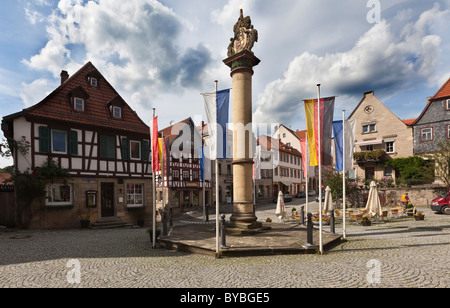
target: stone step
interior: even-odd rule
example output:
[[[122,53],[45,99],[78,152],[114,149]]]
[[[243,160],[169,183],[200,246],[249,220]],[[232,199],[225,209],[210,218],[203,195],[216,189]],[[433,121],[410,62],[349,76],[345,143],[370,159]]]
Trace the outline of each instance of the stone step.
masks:
[[[116,217],[109,217],[107,218],[100,218],[98,221],[91,224],[91,228],[94,229],[102,229],[121,228],[129,228],[134,227],[134,225],[127,222],[122,221],[120,218]]]

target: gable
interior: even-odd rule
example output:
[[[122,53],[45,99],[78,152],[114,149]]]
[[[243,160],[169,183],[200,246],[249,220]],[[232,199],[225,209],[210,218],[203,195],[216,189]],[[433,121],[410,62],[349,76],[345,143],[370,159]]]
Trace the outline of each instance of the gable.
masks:
[[[394,123],[398,122],[406,126],[406,124],[402,121],[375,96],[373,91],[364,94],[363,98],[356,108],[352,112],[348,119],[357,119],[357,124],[356,122],[357,127],[361,126],[364,123],[376,122],[383,123]]]
[[[43,100],[39,103],[22,111],[26,118],[37,118],[41,121],[61,121],[68,122],[79,125],[85,125],[131,132],[136,133],[149,134],[149,127],[143,122],[95,67],[90,61]],[[122,117],[119,119],[112,117],[109,107],[112,104],[122,107]],[[74,97],[78,97],[84,100],[84,110],[74,110]],[[97,83],[91,84],[92,77],[96,79]]]

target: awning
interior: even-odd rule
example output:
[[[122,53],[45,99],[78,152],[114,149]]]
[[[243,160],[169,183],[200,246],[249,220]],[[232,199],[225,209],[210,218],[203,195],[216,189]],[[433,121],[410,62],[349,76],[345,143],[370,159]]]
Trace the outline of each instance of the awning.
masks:
[[[355,143],[355,146],[360,146],[375,145],[382,144],[383,142],[383,140],[369,140],[371,141],[367,141],[359,142]]]

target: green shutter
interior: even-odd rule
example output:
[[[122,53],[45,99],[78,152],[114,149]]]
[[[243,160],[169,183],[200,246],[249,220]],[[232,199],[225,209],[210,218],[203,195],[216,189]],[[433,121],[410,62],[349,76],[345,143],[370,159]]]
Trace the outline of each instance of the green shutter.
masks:
[[[144,140],[143,142],[142,140],[142,148],[141,146],[142,154],[142,160],[146,162],[150,161],[149,160],[149,153],[150,155],[149,146],[149,141]]]
[[[78,132],[76,131],[69,131],[68,135],[69,143],[69,155],[72,155],[77,156],[78,154]]]
[[[99,157],[102,158],[108,158],[108,140],[107,136],[103,135],[99,135]]]
[[[111,159],[115,159],[116,157],[116,137],[114,136],[108,136],[107,139],[108,143],[107,148],[107,157]]]
[[[115,136],[111,136],[99,135],[99,154],[100,158],[115,159],[116,155],[116,141],[115,143],[116,138]]]
[[[129,139],[125,138],[122,138],[122,159],[125,160],[129,160],[130,158],[130,154]]]
[[[39,129],[39,152],[44,153],[49,153],[50,151],[50,131],[48,127],[40,126]]]

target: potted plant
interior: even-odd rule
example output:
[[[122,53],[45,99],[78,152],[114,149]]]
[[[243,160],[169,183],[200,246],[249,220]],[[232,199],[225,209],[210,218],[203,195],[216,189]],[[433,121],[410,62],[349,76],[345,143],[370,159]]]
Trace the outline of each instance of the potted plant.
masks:
[[[80,214],[80,220],[81,228],[84,229],[88,229],[90,225],[90,214],[88,213],[86,214]]]
[[[292,210],[292,216],[296,216],[297,215],[297,211],[295,207],[293,207]]]
[[[411,204],[409,204],[407,205],[405,210],[408,216],[413,216],[415,209],[414,211],[414,206]]]
[[[265,222],[272,222],[272,219],[270,218],[266,218]]]
[[[147,229],[147,233],[149,233],[150,241],[152,244],[153,242],[153,229],[152,227]],[[161,233],[161,231],[158,227],[158,223],[156,226],[156,232],[155,230],[156,236],[156,240],[157,240]]]
[[[360,220],[362,226],[371,226],[371,222],[367,216],[364,216],[361,220],[361,222]]]
[[[322,217],[322,224],[327,225],[331,224],[330,223],[330,221],[329,217]],[[318,225],[319,225],[319,217],[313,217],[312,220],[313,224]]]
[[[419,212],[418,212],[414,214],[414,217],[416,221],[420,220],[424,220],[425,215],[423,213]]]

